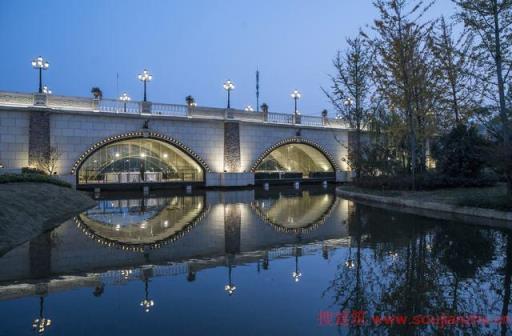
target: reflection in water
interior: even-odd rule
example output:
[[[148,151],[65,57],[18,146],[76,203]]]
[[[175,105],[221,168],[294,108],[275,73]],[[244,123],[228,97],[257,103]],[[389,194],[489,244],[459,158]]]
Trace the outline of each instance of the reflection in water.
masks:
[[[157,198],[118,200],[105,200],[99,201],[96,207],[81,214],[75,218],[78,227],[82,229],[85,234],[102,244],[138,251],[143,251],[148,248],[159,248],[164,244],[175,240],[181,237],[203,218],[206,213],[204,196],[176,196],[171,198]]]
[[[73,220],[7,253],[0,260],[0,312],[3,317],[0,335],[26,335],[33,331],[50,335],[100,335],[107,330],[113,335],[165,334],[171,331],[176,334],[261,335],[313,334],[318,335],[461,335],[509,335],[508,324],[502,321],[509,313],[512,266],[512,237],[510,232],[419,217],[373,208],[339,199],[329,190],[310,189],[299,191],[277,189],[268,191],[210,192],[200,195],[153,197],[145,199],[99,201],[97,207],[80,216],[80,231]],[[482,318],[469,323],[462,318],[475,315]],[[198,223],[191,232],[182,234],[192,223]],[[87,224],[87,234],[95,237],[90,240],[81,232]],[[174,240],[173,244],[163,246],[162,241]],[[40,311],[34,320],[36,305]],[[68,309],[79,305],[79,310]]]
[[[336,197],[331,193],[327,193],[320,191],[311,192],[306,190],[297,192],[290,191],[277,193],[263,193],[260,198],[254,201],[252,205],[254,210],[267,222],[279,231],[294,233],[301,233],[314,230],[325,221],[335,207]]]

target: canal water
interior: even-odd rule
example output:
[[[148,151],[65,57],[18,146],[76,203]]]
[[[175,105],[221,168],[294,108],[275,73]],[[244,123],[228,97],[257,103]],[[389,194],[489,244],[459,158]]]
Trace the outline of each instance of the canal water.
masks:
[[[236,191],[197,191],[187,194],[106,194],[98,198],[96,207],[77,216],[54,229],[0,256],[0,335],[258,335],[510,335],[508,322],[512,268],[512,234],[507,231],[411,215],[365,206],[336,196],[333,188],[309,187],[298,189],[271,187],[270,190],[256,189]]]

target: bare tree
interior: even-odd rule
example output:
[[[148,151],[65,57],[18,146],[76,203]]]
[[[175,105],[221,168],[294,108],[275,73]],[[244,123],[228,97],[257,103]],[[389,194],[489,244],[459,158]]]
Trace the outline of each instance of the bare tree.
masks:
[[[361,132],[367,126],[371,114],[370,110],[371,86],[372,64],[372,54],[369,47],[361,36],[351,39],[347,39],[348,48],[343,55],[340,51],[332,62],[335,69],[335,75],[331,76],[332,85],[330,92],[323,90],[334,107],[337,113],[337,117],[343,120],[349,124],[351,128],[355,129],[355,144],[353,152],[355,157],[350,160],[355,163],[356,177],[359,179],[361,175]]]
[[[57,147],[51,146],[47,152],[40,153],[36,161],[37,168],[45,172],[50,175],[53,175],[56,171],[57,165],[60,158],[62,154]]]
[[[439,79],[439,111],[445,115],[442,116],[445,128],[451,127],[454,119],[456,124],[466,122],[479,104],[481,100],[475,92],[481,83],[475,75],[478,71],[477,67],[476,56],[474,49],[474,39],[473,34],[467,31],[461,33],[458,37],[454,38],[453,23],[448,23],[444,17],[441,17],[436,27],[436,30],[429,42],[435,61],[436,74]]]

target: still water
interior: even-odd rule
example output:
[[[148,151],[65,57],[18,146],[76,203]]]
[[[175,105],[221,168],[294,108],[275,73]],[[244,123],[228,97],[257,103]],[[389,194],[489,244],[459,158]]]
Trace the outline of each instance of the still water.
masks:
[[[331,188],[310,187],[299,190],[276,188],[239,191],[212,191],[187,194],[157,194],[142,198],[138,195],[102,195],[96,207],[71,219],[54,229],[0,256],[0,335],[263,335],[509,335],[508,322],[512,265],[512,235],[506,231],[416,216],[370,207],[339,198]]]

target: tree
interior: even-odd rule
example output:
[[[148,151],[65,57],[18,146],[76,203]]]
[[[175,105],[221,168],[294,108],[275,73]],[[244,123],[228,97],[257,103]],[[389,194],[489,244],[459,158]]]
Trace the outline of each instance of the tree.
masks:
[[[98,87],[93,87],[91,90],[91,94],[93,94],[94,98],[97,99],[102,99],[103,95],[102,90]]]
[[[444,128],[451,128],[454,119],[456,124],[467,122],[475,108],[479,103],[475,94],[475,89],[480,82],[475,75],[477,68],[476,56],[474,50],[474,37],[467,30],[454,39],[453,27],[453,23],[447,23],[444,17],[441,17],[436,29],[429,42],[434,56],[436,68],[436,74],[439,79],[439,107],[440,111],[445,112],[443,120]]]
[[[479,134],[477,129],[473,126],[468,127],[462,124],[458,124],[450,133],[443,136],[439,141],[434,152],[434,157],[437,162],[437,168],[439,172],[448,176],[455,177],[462,176],[468,178],[478,178],[487,161],[486,154],[489,148],[486,140]]]
[[[351,128],[355,129],[355,143],[354,150],[349,152],[354,154],[352,160],[356,173],[357,180],[361,177],[361,136],[362,130],[366,128],[370,118],[371,79],[373,58],[370,48],[364,41],[361,35],[353,39],[347,39],[348,48],[343,55],[339,51],[333,63],[336,73],[331,78],[332,83],[331,92],[323,90],[337,111],[337,116],[349,124]]]
[[[486,72],[492,75],[491,85],[497,90],[493,90],[494,96],[490,98],[496,102],[497,110],[501,125],[501,138],[502,146],[501,150],[504,160],[504,170],[507,181],[509,196],[512,196],[512,155],[510,131],[510,112],[507,107],[506,96],[506,84],[510,78],[512,67],[512,0],[451,0],[460,7],[457,16],[464,24],[466,28],[478,37],[477,42],[481,65]]]
[[[431,22],[419,23],[423,16],[431,6],[433,2],[404,0],[375,0],[374,4],[380,13],[380,18],[374,22],[374,29],[377,34],[376,38],[371,40],[378,58],[373,67],[375,79],[379,82],[379,93],[384,96],[392,113],[400,113],[407,128],[409,159],[409,165],[413,183],[412,188],[415,189],[416,172],[418,168],[418,129],[425,126],[427,112],[431,110],[429,100],[431,95],[428,91],[431,87],[424,82],[429,79],[429,67],[424,53],[428,51],[425,47],[426,40],[432,28]]]
[[[39,154],[36,160],[36,164],[38,169],[42,170],[49,175],[53,175],[56,171],[57,165],[60,158],[62,154],[57,147],[51,146],[48,151]]]
[[[195,104],[195,100],[193,96],[189,95],[185,98],[185,99],[187,106],[191,107],[192,106]]]

